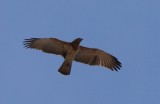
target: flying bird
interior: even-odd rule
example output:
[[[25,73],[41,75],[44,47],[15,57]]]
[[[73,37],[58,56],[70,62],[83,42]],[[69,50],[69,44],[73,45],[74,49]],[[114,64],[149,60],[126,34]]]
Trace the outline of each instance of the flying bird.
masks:
[[[110,54],[102,50],[95,48],[91,48],[85,47],[80,45],[80,43],[83,39],[82,38],[78,38],[74,40],[71,42],[67,42],[54,38],[31,38],[29,39],[25,39],[23,43],[26,48],[30,48],[40,50],[44,52],[53,54],[60,55],[63,57],[64,57],[64,61],[58,70],[61,74],[65,75],[69,75],[71,71],[71,68],[73,60],[79,62],[86,64],[93,65],[101,66],[112,70],[113,71],[118,71],[122,66],[121,67],[121,62],[119,62],[117,58]]]

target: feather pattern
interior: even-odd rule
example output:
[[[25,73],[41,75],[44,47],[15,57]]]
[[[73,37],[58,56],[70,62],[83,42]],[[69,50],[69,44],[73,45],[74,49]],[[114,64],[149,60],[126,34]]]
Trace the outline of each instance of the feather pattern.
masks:
[[[117,58],[116,58],[112,55],[108,53],[98,49],[94,48],[89,48],[81,46],[80,46],[78,51],[76,55],[74,60],[78,62],[80,62],[91,65],[95,65],[102,66],[108,68],[112,70],[114,70],[118,71],[119,68],[120,70],[121,64],[118,60]]]
[[[61,55],[64,57],[65,57],[67,50],[68,49],[64,47],[69,46],[70,46],[68,42],[66,42],[59,40],[55,38],[32,38],[28,39],[24,39],[26,40],[22,43],[24,43],[24,47],[29,48],[31,48],[43,51],[43,52],[50,53],[54,54]]]

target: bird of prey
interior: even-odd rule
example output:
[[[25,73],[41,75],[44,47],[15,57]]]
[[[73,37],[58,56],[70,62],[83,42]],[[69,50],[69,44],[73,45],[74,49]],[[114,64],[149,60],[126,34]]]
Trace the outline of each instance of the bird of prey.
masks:
[[[63,57],[64,57],[64,61],[58,71],[62,74],[65,75],[69,75],[71,71],[71,68],[73,60],[79,62],[86,64],[93,65],[103,66],[104,67],[112,70],[113,72],[114,70],[117,71],[121,68],[121,64],[118,60],[117,58],[110,54],[106,52],[96,48],[88,48],[80,45],[80,43],[83,39],[82,38],[78,38],[74,40],[71,42],[67,42],[54,38],[31,38],[29,39],[25,39],[23,43],[26,48],[30,48],[40,50],[44,52],[53,54],[60,55]]]

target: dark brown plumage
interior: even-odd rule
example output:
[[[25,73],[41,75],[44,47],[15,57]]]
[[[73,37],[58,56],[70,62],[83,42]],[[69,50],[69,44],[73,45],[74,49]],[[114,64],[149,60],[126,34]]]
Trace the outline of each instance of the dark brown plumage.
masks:
[[[91,65],[95,65],[102,66],[108,68],[112,70],[116,70],[117,71],[121,68],[121,64],[116,57],[115,57],[108,53],[98,49],[94,48],[90,48],[84,47],[79,45],[80,43],[83,39],[79,38],[76,39],[71,42],[65,42],[55,38],[31,38],[29,39],[25,39],[24,44],[25,47],[27,48],[31,48],[39,50],[42,50],[43,52],[50,53],[63,56],[65,59],[58,71],[62,74],[67,75],[69,75],[71,70],[72,62],[74,60],[78,62],[79,62]]]

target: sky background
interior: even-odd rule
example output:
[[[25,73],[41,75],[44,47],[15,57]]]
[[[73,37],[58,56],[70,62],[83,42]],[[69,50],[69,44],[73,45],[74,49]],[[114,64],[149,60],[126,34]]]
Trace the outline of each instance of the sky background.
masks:
[[[159,62],[160,54],[160,0],[0,0],[0,54],[0,104],[118,104],[160,104],[160,60]],[[53,37],[70,42],[74,39],[80,37],[84,39],[80,44],[84,46],[98,48],[108,52],[117,57],[121,62],[123,67],[117,72],[106,69],[102,67],[95,66],[95,67],[73,61],[71,75],[67,76],[64,76],[57,72],[58,69],[63,62],[63,58],[59,56],[50,54],[46,54],[40,51],[24,48],[22,43],[25,38],[39,38],[48,37]]]

